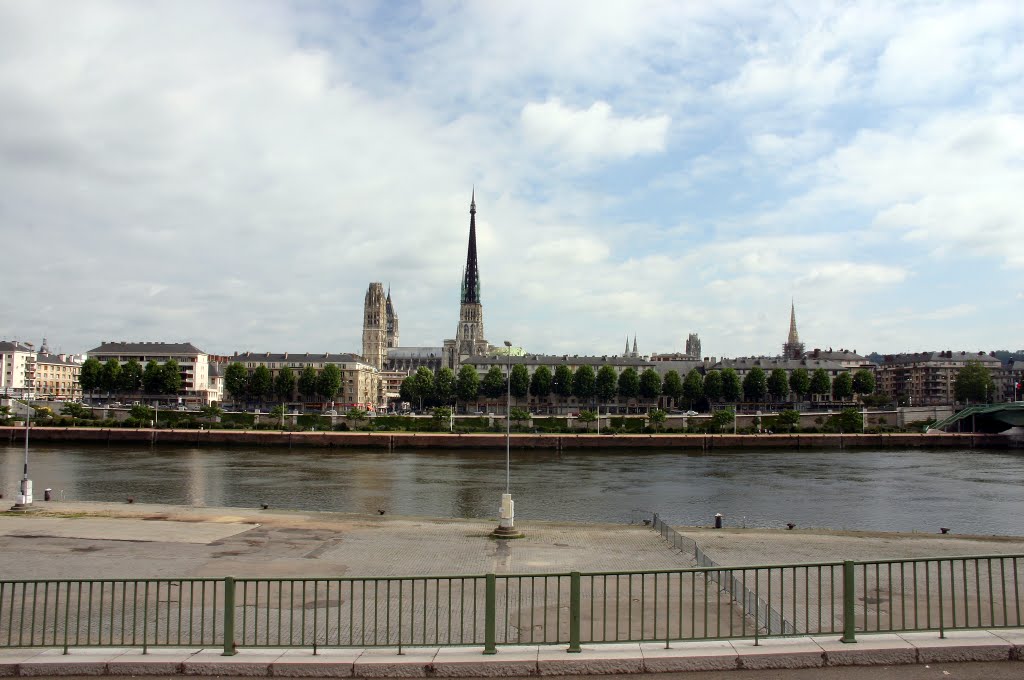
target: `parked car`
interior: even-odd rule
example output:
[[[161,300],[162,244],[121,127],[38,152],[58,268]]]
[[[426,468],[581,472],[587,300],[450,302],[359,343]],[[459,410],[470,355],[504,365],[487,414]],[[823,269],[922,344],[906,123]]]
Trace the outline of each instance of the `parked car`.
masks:
[[[694,416],[698,415],[698,412],[692,410],[688,410],[685,415],[688,416]]]

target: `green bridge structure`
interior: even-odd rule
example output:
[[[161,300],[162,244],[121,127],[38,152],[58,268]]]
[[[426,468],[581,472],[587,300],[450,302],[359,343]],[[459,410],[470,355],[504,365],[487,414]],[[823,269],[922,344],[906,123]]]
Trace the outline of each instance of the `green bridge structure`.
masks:
[[[948,432],[963,432],[1000,433],[1014,427],[1024,427],[1024,401],[1018,402],[995,404],[981,404],[967,407],[956,413],[931,425],[928,430],[940,430]]]

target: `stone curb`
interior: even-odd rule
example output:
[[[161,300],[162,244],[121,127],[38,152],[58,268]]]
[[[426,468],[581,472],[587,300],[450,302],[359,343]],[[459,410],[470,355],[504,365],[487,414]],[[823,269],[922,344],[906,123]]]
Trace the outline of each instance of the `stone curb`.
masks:
[[[585,645],[579,654],[568,654],[563,646],[501,647],[495,656],[484,656],[481,648],[406,648],[400,656],[395,649],[320,649],[315,656],[310,649],[243,649],[235,656],[221,656],[219,649],[159,649],[143,655],[139,649],[77,649],[65,656],[60,649],[0,649],[0,677],[129,675],[226,676],[322,678],[470,678],[630,674],[720,670],[783,669],[846,666],[901,665],[956,662],[1024,661],[1024,628],[993,631],[948,631],[944,640],[933,633],[911,633],[862,636],[856,644],[846,645],[831,637],[775,638],[758,640],[734,640],[678,642],[666,649],[662,643]]]

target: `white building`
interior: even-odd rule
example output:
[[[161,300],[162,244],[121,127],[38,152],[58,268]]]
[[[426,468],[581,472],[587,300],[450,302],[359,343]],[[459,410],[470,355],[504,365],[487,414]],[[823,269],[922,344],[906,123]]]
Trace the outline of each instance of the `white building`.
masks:
[[[220,398],[215,389],[211,388],[210,380],[209,355],[190,343],[136,342],[104,342],[99,346],[87,352],[88,357],[94,358],[103,363],[113,359],[122,364],[134,359],[144,366],[151,360],[162,366],[172,359],[178,364],[182,381],[179,397],[189,402],[207,404]]]
[[[36,359],[36,353],[33,348],[17,341],[0,341],[0,394],[7,396],[25,397],[34,396]]]

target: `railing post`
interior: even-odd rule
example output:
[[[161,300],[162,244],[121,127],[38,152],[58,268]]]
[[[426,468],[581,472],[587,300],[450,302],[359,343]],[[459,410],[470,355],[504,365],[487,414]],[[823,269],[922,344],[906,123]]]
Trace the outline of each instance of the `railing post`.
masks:
[[[945,639],[944,612],[943,589],[942,566],[942,560],[937,561],[938,583],[938,598],[939,620],[939,627],[940,639]],[[953,573],[953,564],[951,559],[950,562],[951,578]],[[952,596],[955,598],[955,591]]]
[[[581,653],[580,640],[581,612],[581,576],[579,572],[573,571],[570,576],[570,607],[569,630],[569,646],[566,652],[573,653]]]
[[[487,655],[497,654],[496,643],[496,578],[494,574],[486,574],[485,601],[485,641],[484,654]]]
[[[843,561],[843,635],[840,642],[847,643],[856,643],[855,630],[856,625],[855,618],[855,563],[852,561]]]
[[[224,623],[223,627],[224,645],[222,655],[227,656],[231,656],[237,654],[234,638],[235,622],[235,599],[236,591],[234,577],[225,577],[224,582],[225,593],[224,594]]]

